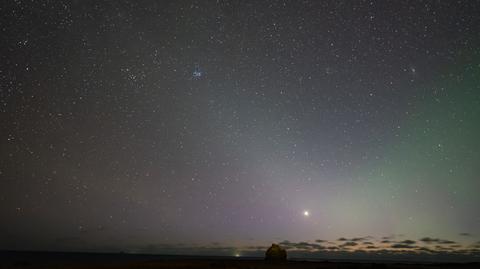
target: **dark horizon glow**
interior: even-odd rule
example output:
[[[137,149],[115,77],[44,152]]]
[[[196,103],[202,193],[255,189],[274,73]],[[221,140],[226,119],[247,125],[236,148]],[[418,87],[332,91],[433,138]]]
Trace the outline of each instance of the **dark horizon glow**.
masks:
[[[260,256],[273,241],[287,248],[290,258],[398,258],[424,260],[480,261],[480,16],[479,1],[170,1],[67,1],[41,2],[13,1],[2,4],[0,62],[0,250],[38,250]]]

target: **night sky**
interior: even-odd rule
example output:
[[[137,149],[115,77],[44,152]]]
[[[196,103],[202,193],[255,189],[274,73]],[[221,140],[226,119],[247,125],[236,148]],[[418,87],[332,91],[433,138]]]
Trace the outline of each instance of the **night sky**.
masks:
[[[422,258],[441,255],[480,261],[480,1],[76,1],[15,1],[3,1],[0,7],[0,239],[0,249],[223,255],[262,255],[271,242],[281,243],[293,257],[348,257],[386,255],[411,255]]]

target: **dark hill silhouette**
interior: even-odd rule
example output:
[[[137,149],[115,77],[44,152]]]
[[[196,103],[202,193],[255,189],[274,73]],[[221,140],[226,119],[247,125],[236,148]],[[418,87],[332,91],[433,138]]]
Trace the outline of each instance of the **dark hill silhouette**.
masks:
[[[276,244],[272,244],[272,246],[267,249],[265,256],[265,260],[270,261],[286,261],[287,257],[287,255],[286,250],[282,248],[278,245]]]

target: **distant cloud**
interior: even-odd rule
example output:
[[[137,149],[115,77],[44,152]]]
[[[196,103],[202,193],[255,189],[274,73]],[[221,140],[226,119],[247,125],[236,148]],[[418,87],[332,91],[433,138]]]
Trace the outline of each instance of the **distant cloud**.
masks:
[[[464,232],[465,233],[461,233],[458,235],[464,236],[468,236],[466,237],[472,236],[472,234]]]
[[[435,243],[438,244],[456,244],[456,242],[454,241],[449,240],[445,240],[437,238],[423,237],[425,238],[421,238],[419,241],[429,244]]]
[[[421,238],[419,241],[426,243],[434,243],[438,241],[438,239],[436,239],[428,237],[423,237],[425,238]]]
[[[319,245],[306,242],[300,242],[293,245],[298,249],[306,249],[306,250],[314,248],[318,246],[319,246]]]
[[[306,242],[300,242],[296,243],[286,240],[279,243],[280,245],[288,250],[288,249],[307,250],[318,250],[325,249],[325,247],[318,244]]]
[[[289,249],[295,248],[294,247],[295,243],[293,243],[287,240],[285,240],[278,243],[278,244],[282,246],[284,248],[288,250]]]
[[[343,244],[339,246],[341,247],[346,247],[357,246],[358,244],[358,243],[350,241],[346,242]]]
[[[367,240],[369,237],[358,237],[350,239],[350,241],[355,242]]]
[[[403,244],[397,243],[392,245],[391,244],[390,248],[399,249],[410,249],[415,248],[415,246],[410,244]]]
[[[417,250],[419,251],[428,252],[432,252],[432,250],[428,248],[424,247],[418,247]]]
[[[343,241],[358,242],[370,239],[372,239],[372,237],[371,236],[368,236],[364,237],[358,237],[350,238],[352,239],[342,237],[336,240],[339,241]]]
[[[418,240],[413,240],[404,238],[401,240],[395,240],[391,238],[402,238],[398,235],[394,236],[382,237],[378,239],[371,237],[355,237],[353,238],[341,237],[334,241],[320,240],[315,240],[315,243],[307,242],[301,242],[295,243],[286,241],[291,248],[289,252],[289,257],[296,257],[301,258],[309,257],[313,258],[318,257],[322,258],[326,257],[335,258],[371,258],[378,259],[380,256],[383,260],[388,258],[409,260],[416,259],[420,260],[425,259],[431,260],[458,261],[463,261],[467,260],[480,261],[480,241],[469,246],[460,244],[453,241],[439,238],[424,237]],[[323,247],[319,243],[326,243]],[[337,246],[328,245],[331,243]]]
[[[415,242],[417,241],[409,240],[404,240],[398,243],[403,244],[408,244],[409,245],[417,243]]]
[[[265,246],[248,246],[244,249],[247,249],[249,251],[253,251],[258,252],[256,251],[260,252],[263,252],[268,248]]]
[[[453,248],[449,246],[436,245],[435,248],[440,250],[449,251],[453,250],[455,248]]]
[[[467,246],[463,245],[449,244],[454,241],[435,238],[425,237],[417,241],[407,239],[398,241],[385,239],[381,240],[369,239],[367,242],[365,239],[370,237],[358,237],[350,239],[342,237],[334,241],[319,240],[295,242],[284,240],[279,243],[282,247],[287,248],[288,256],[292,258],[313,258],[346,259],[350,258],[373,259],[433,260],[440,261],[480,261],[480,241],[476,244]],[[213,242],[207,245],[163,244],[154,244],[146,245],[130,249],[138,253],[145,253],[185,255],[233,255],[239,252],[242,256],[259,257],[263,257],[268,246],[255,245],[240,247],[226,246]],[[61,239],[57,241],[74,241],[77,239],[73,238],[71,239]],[[385,241],[391,242],[388,244],[381,244]],[[334,242],[336,242],[336,245],[330,245]],[[427,243],[419,245],[417,243]],[[327,243],[323,245],[318,243]]]

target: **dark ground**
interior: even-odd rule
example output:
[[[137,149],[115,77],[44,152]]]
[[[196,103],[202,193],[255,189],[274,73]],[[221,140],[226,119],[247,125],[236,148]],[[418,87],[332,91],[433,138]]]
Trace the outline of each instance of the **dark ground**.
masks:
[[[110,269],[108,268],[139,269],[143,268],[152,269],[160,268],[185,269],[207,268],[218,269],[268,269],[272,268],[285,269],[289,268],[293,269],[300,268],[312,269],[323,268],[404,268],[423,268],[427,269],[444,268],[460,268],[464,269],[473,268],[480,268],[480,263],[438,263],[412,264],[388,262],[356,262],[334,261],[305,261],[267,262],[263,260],[254,258],[250,259],[246,258],[240,259],[224,257],[206,257],[172,256],[121,254],[66,253],[58,252],[22,252],[4,251],[0,253],[0,269],[13,268],[30,268],[34,269],[43,268],[50,268],[54,269],[67,268],[99,268]]]

